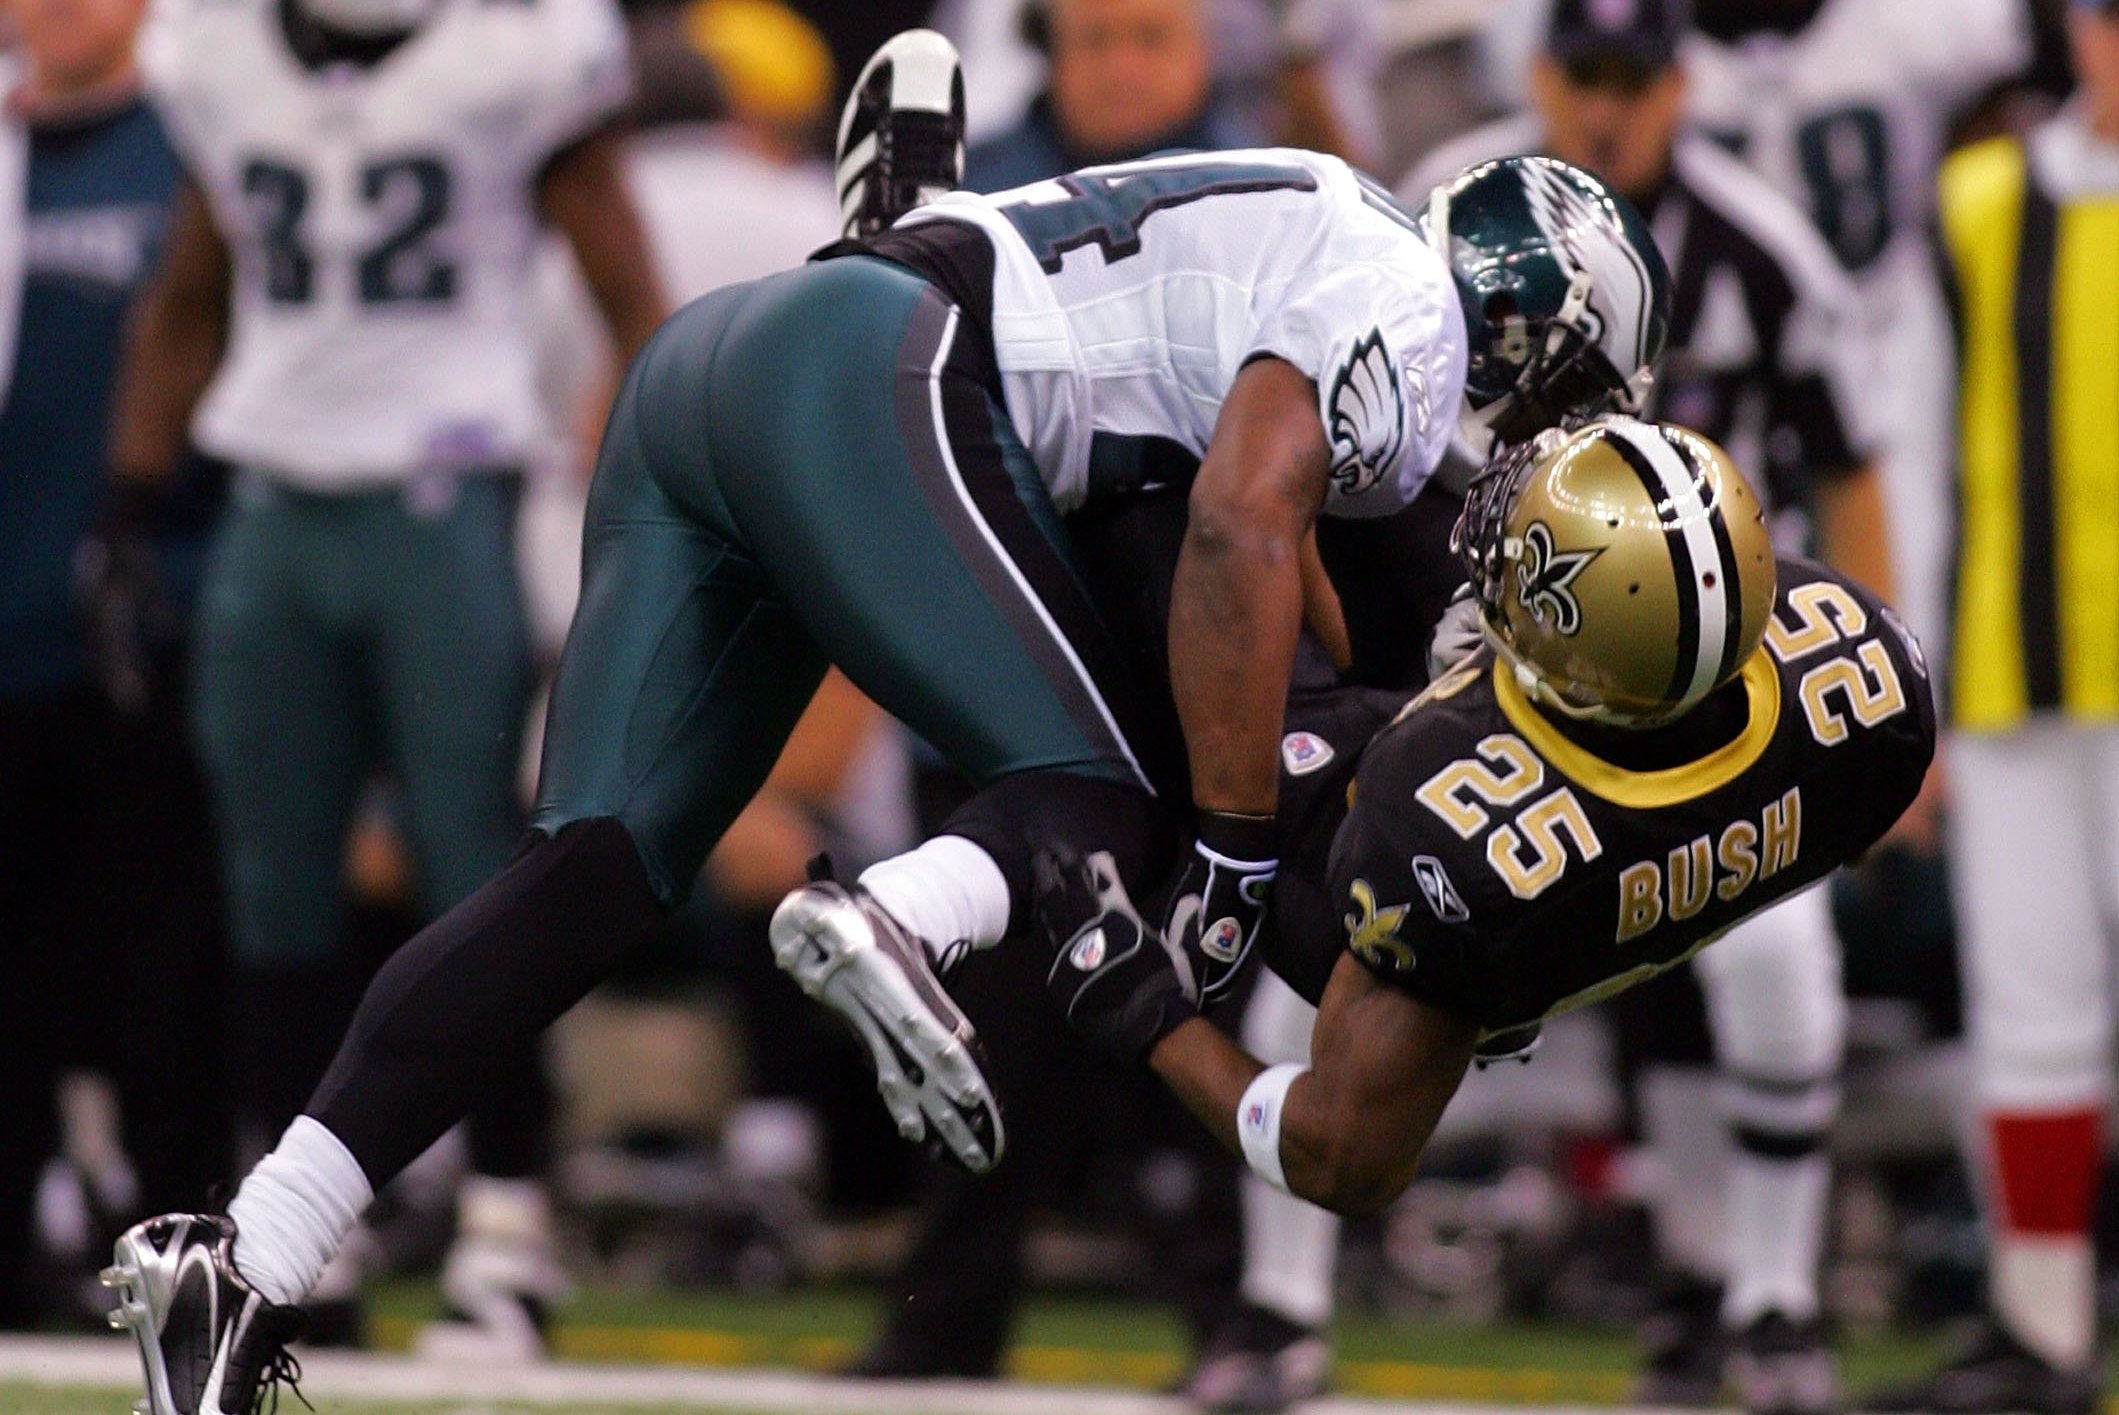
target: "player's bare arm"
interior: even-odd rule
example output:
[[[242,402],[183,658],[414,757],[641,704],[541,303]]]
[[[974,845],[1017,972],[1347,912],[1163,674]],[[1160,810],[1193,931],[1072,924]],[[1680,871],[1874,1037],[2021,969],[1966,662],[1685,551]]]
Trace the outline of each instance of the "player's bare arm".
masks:
[[[1409,1185],[1423,1149],[1471,1060],[1476,1026],[1384,984],[1350,955],[1340,958],[1320,1003],[1309,1070],[1296,1077],[1283,1098],[1278,1152],[1289,1193],[1352,1217],[1377,1213]],[[1194,1017],[1166,1036],[1149,1055],[1150,1066],[1225,1146],[1242,1155],[1238,1113],[1245,1093],[1265,1068],[1209,1022]]]
[[[1814,492],[1819,557],[1887,601],[1895,600],[1896,591],[1881,476],[1873,459],[1842,477],[1819,479]]]
[[[1277,796],[1277,749],[1286,690],[1303,611],[1301,548],[1324,500],[1331,451],[1317,412],[1317,392],[1308,378],[1280,359],[1260,358],[1245,366],[1234,382],[1190,495],[1188,527],[1175,574],[1170,625],[1172,683],[1190,754],[1195,803],[1205,810],[1270,816]]]
[[[157,273],[141,297],[126,338],[117,381],[109,458],[113,473],[129,482],[151,484],[166,475],[184,453],[192,413],[219,363],[225,346],[230,280],[229,252],[194,181],[181,186],[170,222],[168,243]]]
[[[537,196],[541,215],[566,237],[587,286],[617,346],[621,364],[630,361],[669,312],[668,300],[660,287],[646,237],[624,180],[622,139],[614,129],[606,129],[582,138],[554,156],[541,175]]]

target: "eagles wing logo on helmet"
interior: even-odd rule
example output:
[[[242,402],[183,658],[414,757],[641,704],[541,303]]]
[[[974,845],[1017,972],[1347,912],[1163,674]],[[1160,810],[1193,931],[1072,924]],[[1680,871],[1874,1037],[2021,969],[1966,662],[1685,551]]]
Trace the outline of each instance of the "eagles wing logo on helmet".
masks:
[[[1328,429],[1333,451],[1332,480],[1342,495],[1357,495],[1376,485],[1398,456],[1404,437],[1404,387],[1378,327],[1356,341],[1327,391]]]
[[[1581,606],[1570,585],[1601,553],[1602,547],[1566,553],[1556,549],[1550,528],[1542,521],[1533,521],[1525,532],[1523,555],[1516,569],[1518,595],[1534,622],[1542,626],[1549,624],[1556,632],[1570,637],[1581,628]]]

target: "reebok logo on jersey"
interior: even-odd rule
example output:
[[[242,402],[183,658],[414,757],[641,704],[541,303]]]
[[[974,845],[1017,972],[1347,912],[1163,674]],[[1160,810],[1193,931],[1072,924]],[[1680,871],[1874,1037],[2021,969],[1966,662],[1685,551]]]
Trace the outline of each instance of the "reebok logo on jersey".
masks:
[[[1446,923],[1461,923],[1469,921],[1469,911],[1441,862],[1433,856],[1421,855],[1411,861],[1412,873],[1428,905],[1439,921]]]
[[[1395,361],[1391,358],[1379,328],[1373,328],[1353,344],[1344,363],[1328,383],[1324,401],[1327,429],[1333,449],[1332,482],[1342,496],[1356,496],[1374,487],[1395,464],[1403,445],[1405,417],[1405,391]]]
[[[1311,733],[1296,731],[1285,735],[1281,748],[1284,767],[1289,776],[1302,776],[1315,772],[1331,762],[1336,754],[1329,743]]]

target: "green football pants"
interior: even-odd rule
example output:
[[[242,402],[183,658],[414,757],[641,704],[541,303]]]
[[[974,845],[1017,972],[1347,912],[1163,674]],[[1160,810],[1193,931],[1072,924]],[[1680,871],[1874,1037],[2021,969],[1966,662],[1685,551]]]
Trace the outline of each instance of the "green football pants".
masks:
[[[252,968],[312,965],[337,959],[344,918],[343,864],[349,825],[365,780],[380,771],[397,782],[426,910],[437,914],[466,895],[505,862],[522,830],[517,783],[521,734],[532,674],[513,546],[515,485],[496,476],[431,477],[409,487],[326,496],[294,491],[259,474],[243,476],[211,550],[201,597],[193,723],[215,803],[235,956]]]
[[[977,783],[1028,770],[1061,770],[1147,786],[1127,729],[1142,720],[1121,660],[1079,581],[1042,482],[1005,412],[977,376],[979,336],[937,290],[904,269],[870,257],[847,257],[719,291],[678,312],[633,364],[606,431],[587,514],[583,594],[552,697],[535,825],[553,833],[571,821],[613,816],[629,829],[660,898],[681,898],[707,852],[762,782],[828,663],[833,664]]]

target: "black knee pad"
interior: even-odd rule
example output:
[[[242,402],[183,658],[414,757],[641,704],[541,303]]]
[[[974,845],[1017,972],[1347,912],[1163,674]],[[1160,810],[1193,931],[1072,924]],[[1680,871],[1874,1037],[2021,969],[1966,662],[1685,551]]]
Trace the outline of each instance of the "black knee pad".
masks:
[[[1031,862],[1040,850],[1063,846],[1081,854],[1100,849],[1111,852],[1123,883],[1139,902],[1173,870],[1182,838],[1178,823],[1163,801],[1136,786],[1061,771],[1022,772],[999,780],[980,791],[948,817],[939,833],[961,836],[980,846],[996,861],[1010,889],[1010,932],[1028,925],[1032,885]]]

